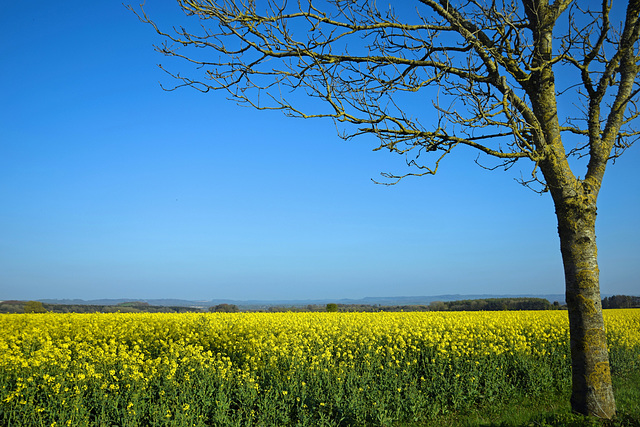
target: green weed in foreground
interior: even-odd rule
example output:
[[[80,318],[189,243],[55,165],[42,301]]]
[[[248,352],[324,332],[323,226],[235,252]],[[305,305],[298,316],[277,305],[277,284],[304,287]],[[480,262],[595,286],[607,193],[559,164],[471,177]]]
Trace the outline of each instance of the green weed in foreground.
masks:
[[[618,409],[617,415],[613,421],[604,421],[572,413],[569,402],[570,389],[553,391],[549,393],[543,393],[533,397],[517,395],[502,404],[496,405],[480,405],[469,410],[435,418],[426,425],[443,426],[541,426],[572,426],[576,427],[589,426],[615,427],[634,426],[640,426],[640,364],[621,366],[617,364],[618,369],[614,369],[613,379],[615,396]],[[400,424],[408,427],[412,424]]]

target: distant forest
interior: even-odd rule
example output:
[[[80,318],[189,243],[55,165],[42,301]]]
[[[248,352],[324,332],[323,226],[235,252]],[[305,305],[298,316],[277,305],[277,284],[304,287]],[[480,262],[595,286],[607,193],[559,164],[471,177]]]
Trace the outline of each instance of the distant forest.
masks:
[[[640,296],[614,295],[615,296],[605,297],[602,301],[602,307],[606,309],[609,308],[640,308]]]
[[[518,298],[497,298],[445,301],[434,301],[427,305],[396,305],[338,304],[332,303],[324,305],[314,304],[303,306],[273,306],[262,309],[244,309],[234,304],[220,304],[206,308],[198,307],[170,306],[156,306],[143,302],[135,301],[112,305],[52,304],[35,301],[0,301],[0,313],[43,313],[47,312],[60,313],[111,313],[115,312],[128,313],[171,313],[202,312],[323,312],[388,312],[411,311],[492,311],[515,310],[554,310],[567,308],[556,301],[552,303],[543,298]],[[640,296],[615,295],[602,299],[602,308],[640,308]]]
[[[172,313],[201,312],[201,308],[194,308],[179,306],[175,307],[159,306],[152,306],[145,302],[128,302],[115,305],[94,305],[72,304],[56,304],[42,303],[38,301],[19,301],[14,300],[0,302],[0,313],[42,313],[46,312],[59,313],[112,313],[116,312],[127,313],[138,313],[143,312],[156,313]]]

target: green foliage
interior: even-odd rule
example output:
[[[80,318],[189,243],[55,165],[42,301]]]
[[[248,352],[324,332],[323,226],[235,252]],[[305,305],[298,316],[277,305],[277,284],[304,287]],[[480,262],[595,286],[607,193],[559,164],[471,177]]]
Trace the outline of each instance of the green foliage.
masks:
[[[159,367],[167,372],[146,382],[128,381],[129,387],[122,386],[116,394],[103,389],[98,382],[82,381],[80,389],[76,379],[58,377],[59,391],[55,398],[47,397],[44,390],[27,385],[23,393],[25,404],[15,400],[1,404],[0,424],[16,426],[49,425],[56,420],[70,420],[73,425],[152,425],[190,426],[195,425],[263,425],[267,426],[288,425],[368,425],[377,426],[395,424],[403,420],[411,420],[425,424],[451,411],[469,410],[481,402],[502,403],[505,397],[518,393],[541,394],[567,386],[566,377],[545,376],[544,383],[522,388],[519,379],[523,372],[519,362],[509,356],[484,359],[480,364],[462,360],[452,364],[425,359],[424,363],[408,368],[377,363],[355,370],[338,368],[332,365],[324,365],[316,370],[297,370],[295,366],[263,367],[250,380],[235,372],[220,375],[215,369],[191,371],[195,366],[180,366],[175,374],[176,381],[167,381],[171,367]],[[0,385],[13,389],[17,379],[4,377]],[[538,364],[530,364],[524,376],[535,377]]]
[[[123,307],[144,308],[148,307],[151,305],[149,303],[140,301],[134,301],[130,302],[124,302],[116,305],[119,307]]]
[[[176,313],[199,312],[202,310],[193,307],[175,306],[153,306],[143,302],[129,302],[116,305],[100,305],[78,304],[55,304],[43,303],[42,306],[46,312],[59,313],[101,313],[130,312],[167,313]],[[0,302],[0,313],[24,313],[27,302],[12,300]]]
[[[47,311],[46,310],[41,302],[37,301],[29,301],[27,302],[26,302],[23,309],[25,313],[44,313]]]
[[[601,425],[594,420],[571,414],[568,407],[563,406],[550,413],[544,412],[551,395],[567,402],[569,390],[568,365],[559,372],[553,372],[545,360],[524,360],[507,356],[489,357],[480,361],[460,360],[452,364],[429,360],[432,355],[426,355],[423,363],[410,368],[386,365],[382,370],[377,363],[354,370],[346,370],[327,365],[311,371],[302,371],[286,365],[277,370],[266,366],[249,379],[238,372],[222,375],[214,369],[203,370],[191,365],[179,366],[175,374],[175,381],[165,380],[170,374],[170,367],[159,366],[167,372],[146,382],[130,382],[117,393],[112,393],[89,381],[82,381],[79,389],[77,379],[59,377],[59,392],[53,399],[38,388],[29,386],[23,392],[25,403],[14,401],[0,403],[0,424],[14,426],[51,425],[54,421],[65,420],[76,426],[111,425],[204,426],[275,425],[327,426],[520,425],[557,426]],[[611,425],[632,425],[633,414],[624,409],[618,419],[626,422]],[[0,376],[0,387],[13,388],[18,379]],[[526,383],[531,379],[538,379],[533,383]]]
[[[337,312],[338,310],[338,305],[334,303],[328,303],[326,306],[326,311],[329,312]]]
[[[25,301],[7,300],[0,302],[0,313],[23,313],[24,309]]]
[[[606,297],[602,299],[602,308],[608,309],[619,308],[636,308],[640,307],[640,296],[614,295],[615,296]]]
[[[238,306],[234,304],[230,304],[222,303],[224,304],[219,304],[215,306],[209,307],[209,311],[212,312],[222,312],[229,313],[238,312],[240,311]]]
[[[569,390],[551,390],[547,393],[532,397],[516,394],[502,404],[481,404],[475,408],[443,415],[434,420],[431,425],[451,427],[468,426],[534,426],[545,427],[549,426],[560,427],[623,427],[640,426],[640,389],[637,385],[640,381],[640,368],[633,371],[627,371],[626,375],[613,375],[613,382],[614,390],[617,406],[617,414],[613,420],[602,420],[573,413],[569,404]],[[419,424],[406,423],[400,425],[417,427]]]
[[[467,300],[449,301],[445,302],[439,301],[430,304],[430,309],[434,311],[492,311],[515,310],[543,310],[558,309],[560,304],[551,304],[547,299],[541,298],[533,298],[524,297],[520,298],[494,298]]]

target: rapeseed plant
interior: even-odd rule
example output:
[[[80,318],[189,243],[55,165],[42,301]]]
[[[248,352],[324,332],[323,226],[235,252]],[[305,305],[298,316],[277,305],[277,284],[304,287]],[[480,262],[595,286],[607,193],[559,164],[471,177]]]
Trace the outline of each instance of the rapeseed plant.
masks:
[[[434,415],[471,406],[478,402],[499,400],[510,393],[543,394],[550,388],[561,389],[569,385],[569,343],[567,313],[562,311],[515,312],[350,313],[85,314],[33,314],[0,316],[0,425],[138,425],[165,418],[171,425],[288,424],[314,425],[320,421],[330,423],[373,424],[403,419],[425,420]],[[640,310],[605,310],[605,319],[614,370],[640,364]]]

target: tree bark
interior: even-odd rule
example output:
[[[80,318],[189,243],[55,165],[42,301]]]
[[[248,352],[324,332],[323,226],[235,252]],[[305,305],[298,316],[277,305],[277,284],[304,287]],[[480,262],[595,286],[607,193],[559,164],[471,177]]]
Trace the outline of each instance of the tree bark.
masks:
[[[609,419],[615,415],[616,409],[611,380],[610,369],[599,287],[599,274],[595,231],[596,211],[595,196],[573,197],[564,201],[556,201],[556,210],[566,284],[566,300],[569,315],[572,377],[572,386],[571,405],[574,412]]]

